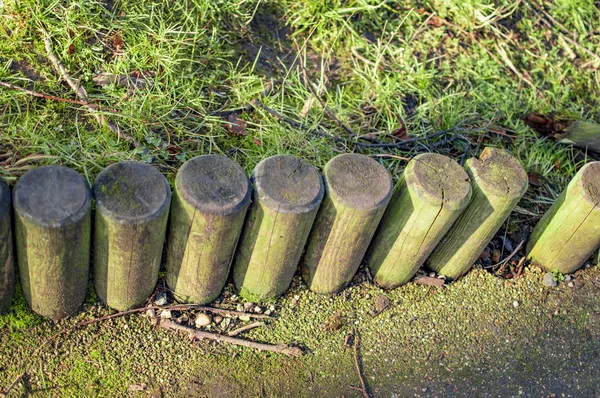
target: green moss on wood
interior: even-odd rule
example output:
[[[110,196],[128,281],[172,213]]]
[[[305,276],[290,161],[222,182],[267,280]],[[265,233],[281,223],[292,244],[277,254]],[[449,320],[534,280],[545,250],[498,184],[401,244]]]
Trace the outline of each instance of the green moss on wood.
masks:
[[[309,239],[301,267],[301,274],[311,290],[324,294],[332,294],[344,288],[349,283],[356,272],[380,221],[392,192],[392,180],[386,169],[373,159],[357,154],[343,154],[332,159],[324,168],[324,176],[326,188],[326,194]]]
[[[15,283],[15,277],[13,253],[13,246],[11,224],[11,194],[7,185],[4,181],[0,180],[0,314],[7,312],[10,306],[12,297],[14,293]]]
[[[573,272],[582,266],[587,259],[600,247],[600,183],[600,162],[593,162],[585,165],[576,175],[553,205],[537,224],[530,237],[527,247],[528,256],[532,262],[549,271],[558,271],[565,274]]]
[[[527,189],[527,175],[520,164],[504,150],[492,148],[485,148],[479,159],[475,158],[467,160],[465,168],[471,180],[473,194],[471,202],[459,217],[426,262],[428,267],[454,280],[468,271],[478,258],[482,251],[502,225]]]
[[[225,157],[213,155],[205,155],[192,159],[184,164],[177,174],[170,218],[167,254],[167,284],[172,290],[177,300],[181,302],[203,304],[208,303],[217,298],[226,282],[232,259],[242,228],[247,209],[250,202],[251,189],[248,177],[240,166]]]
[[[436,154],[421,154],[411,160],[404,171],[403,176],[394,189],[394,193],[372,242],[367,257],[367,263],[371,270],[376,283],[383,288],[390,289],[407,283],[415,274],[470,201],[471,193],[469,178],[464,170],[453,160],[445,156]]]
[[[97,294],[109,307],[122,311],[139,306],[151,295],[157,282],[171,198],[170,188],[163,175],[151,166],[136,162],[120,162],[105,169],[97,178],[94,184],[94,194],[96,202],[94,249],[94,284]]]
[[[323,196],[324,190],[321,177],[315,168],[303,160],[290,156],[281,155],[265,159],[256,166],[251,177],[254,186],[253,201],[250,207],[234,262],[233,276],[234,282],[242,297],[254,301],[267,301],[275,299],[286,291],[290,284]]]

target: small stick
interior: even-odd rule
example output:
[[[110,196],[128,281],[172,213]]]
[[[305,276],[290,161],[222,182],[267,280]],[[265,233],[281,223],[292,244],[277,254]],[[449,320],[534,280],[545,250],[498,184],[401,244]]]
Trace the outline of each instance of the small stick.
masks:
[[[361,383],[361,388],[350,386],[352,388],[361,391],[364,398],[372,398],[368,391],[361,371],[358,354],[358,347],[360,340],[357,328],[354,331],[354,342],[353,346],[354,356],[355,367],[359,378]]]
[[[254,323],[247,325],[244,326],[229,332],[227,336],[235,336],[241,333],[254,328],[263,326],[266,324],[263,322],[254,322]]]
[[[25,372],[24,372],[20,374],[13,382],[5,391],[0,392],[0,398],[6,398],[10,392],[18,383],[25,375]]]
[[[138,145],[137,141],[127,134],[123,132],[119,126],[107,121],[104,116],[96,112],[95,108],[89,104],[87,93],[84,87],[80,86],[73,80],[60,60],[54,53],[51,39],[45,31],[42,31],[42,34],[48,59],[50,60],[54,68],[60,75],[63,80],[65,80],[75,93],[80,100],[88,103],[85,107],[91,112],[93,116],[101,126],[105,126],[119,137],[123,139],[131,142],[134,147]]]
[[[0,86],[16,90],[30,95],[34,97],[53,100],[60,102],[70,103],[73,104],[82,105],[87,107],[91,107],[99,109],[101,108],[100,106],[86,101],[79,100],[75,100],[64,98],[37,92],[27,89],[8,83],[0,81]]]
[[[175,322],[164,319],[160,321],[160,326],[166,329],[185,332],[191,336],[199,340],[205,339],[209,339],[221,342],[226,342],[231,344],[243,346],[256,349],[260,351],[268,351],[275,352],[290,356],[298,357],[303,354],[301,348],[284,344],[273,344],[259,343],[233,337],[197,330],[184,326],[180,325]]]
[[[503,260],[496,264],[490,267],[493,268],[502,265],[506,263],[514,257],[522,247],[524,245],[525,241],[523,239],[519,244],[513,251],[510,255]]]

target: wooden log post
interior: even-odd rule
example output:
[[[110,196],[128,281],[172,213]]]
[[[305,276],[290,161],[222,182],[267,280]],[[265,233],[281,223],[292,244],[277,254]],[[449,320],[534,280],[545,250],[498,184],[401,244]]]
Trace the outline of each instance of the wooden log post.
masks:
[[[427,153],[418,155],[409,162],[403,173],[402,177],[396,186],[392,197],[369,249],[366,262],[371,270],[376,283],[383,288],[390,289],[408,283],[468,204],[471,198],[470,182],[467,174],[457,162],[443,155]]]
[[[252,191],[246,172],[236,163],[226,157],[214,155],[202,155],[194,158],[185,163],[177,173],[170,217],[167,253],[167,284],[172,290],[176,299],[181,302],[197,304],[206,304],[216,299],[226,283],[232,259],[242,228]]]
[[[109,166],[98,175],[94,183],[93,190],[96,206],[94,248],[94,283],[97,294],[109,307],[122,311],[140,306],[152,293],[157,283],[171,197],[171,192],[166,178],[152,166],[140,162],[124,161]]]
[[[10,306],[12,297],[14,292],[15,276],[13,253],[13,248],[11,222],[11,194],[8,185],[0,179],[0,314],[7,312]]]
[[[290,285],[308,236],[324,194],[323,182],[319,172],[310,164],[293,156],[277,155],[263,160],[257,164],[250,178],[254,187],[253,202],[250,207],[234,262],[233,277],[235,285],[242,297],[252,301],[268,301],[273,300],[285,292]]]
[[[564,274],[572,273],[582,266],[585,262],[600,246],[600,162],[591,162],[582,167],[550,209],[536,225],[531,235],[526,249],[528,258],[534,263],[549,271],[558,271]]]
[[[80,308],[86,296],[89,273],[91,222],[91,191],[88,183],[79,173],[66,167],[54,165],[33,169],[22,176],[16,184],[13,194],[17,261],[23,294],[33,311],[43,316],[56,320],[75,314]]]
[[[323,172],[326,189],[326,194],[309,239],[301,267],[301,274],[311,290],[323,294],[333,294],[346,287],[357,271],[389,201],[392,193],[392,180],[386,169],[375,160],[360,154],[343,154],[335,157],[326,164]]]
[[[485,148],[479,158],[472,158],[467,160],[465,168],[471,180],[471,185],[473,192],[471,202],[458,218],[426,262],[429,268],[452,279],[456,279],[466,273],[476,261],[485,247],[504,223],[527,189],[528,183],[527,174],[517,160],[504,150],[493,148]]]

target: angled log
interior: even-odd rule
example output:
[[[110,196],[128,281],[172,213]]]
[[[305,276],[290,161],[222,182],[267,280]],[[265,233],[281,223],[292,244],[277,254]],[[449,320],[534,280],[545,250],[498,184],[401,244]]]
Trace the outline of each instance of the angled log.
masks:
[[[504,150],[493,148],[485,148],[479,158],[472,158],[467,160],[465,168],[471,180],[471,185],[473,192],[471,201],[430,256],[426,263],[429,268],[452,279],[456,279],[466,273],[476,261],[485,247],[504,223],[527,189],[528,183],[527,174],[517,160]]]
[[[527,256],[534,263],[549,271],[558,271],[564,274],[572,273],[582,266],[587,259],[600,247],[600,162],[591,162],[582,167],[553,205],[537,224],[530,237],[527,247]]]
[[[235,285],[242,296],[252,301],[268,301],[276,298],[285,292],[290,285],[311,228],[324,194],[322,179],[318,171],[311,164],[292,156],[278,155],[263,160],[257,164],[250,178],[254,187],[253,202],[250,207],[234,262],[233,277]]]
[[[171,192],[167,181],[161,173],[150,165],[138,162],[125,161],[114,164],[103,170],[97,177],[92,188],[96,205],[94,247],[94,283],[97,294],[109,307],[122,311],[140,306],[152,293],[157,283],[171,197]]]
[[[232,259],[242,228],[252,191],[246,172],[237,164],[226,157],[214,155],[202,155],[194,158],[185,163],[177,173],[170,217],[167,253],[167,283],[177,300],[184,303],[205,304],[216,299],[226,283]]]
[[[557,139],[559,143],[574,145],[583,149],[588,149],[598,153],[600,153],[600,124],[578,120],[571,123],[564,133],[557,135],[556,139]]]
[[[355,154],[343,154],[337,156],[328,162],[323,171],[326,189],[326,194],[311,233],[301,265],[301,274],[311,290],[323,294],[333,294],[347,286],[358,269],[392,194],[392,180],[386,169],[376,161],[363,155]]]
[[[80,174],[66,167],[53,165],[33,169],[22,176],[16,184],[13,194],[17,261],[23,293],[32,310],[41,315],[56,320],[75,314],[80,308],[86,296],[89,272],[91,221],[91,194],[89,184]]]
[[[10,306],[12,297],[14,292],[15,278],[11,221],[11,213],[12,209],[11,202],[11,194],[8,185],[0,179],[0,314],[7,312]]]
[[[457,162],[443,155],[428,153],[418,155],[410,161],[396,187],[369,249],[366,261],[373,274],[374,281],[383,288],[391,289],[409,282],[468,204],[471,198],[470,181],[466,172]]]

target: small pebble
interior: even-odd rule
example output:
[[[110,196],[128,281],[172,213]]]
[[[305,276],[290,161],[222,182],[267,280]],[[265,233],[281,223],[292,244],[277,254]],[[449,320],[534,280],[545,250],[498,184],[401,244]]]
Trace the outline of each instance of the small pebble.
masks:
[[[222,322],[223,318],[222,316],[218,316],[218,315],[213,318],[215,324],[218,325]]]
[[[568,285],[568,286],[572,288],[573,286],[574,288],[574,283],[573,282],[569,282]]]
[[[156,315],[154,309],[148,309],[145,314],[149,318],[154,318]]]
[[[429,277],[436,277],[436,273],[435,272],[431,272],[430,274],[429,272]]]
[[[514,302],[513,300],[513,305],[516,309],[519,305],[519,302],[515,300]]]
[[[270,311],[275,311],[275,305],[270,305],[269,308]]]
[[[266,310],[264,314],[268,316],[272,314],[270,313],[272,313],[270,309]]]
[[[254,306],[254,304],[249,302],[247,302],[243,304],[244,311],[250,311]]]
[[[253,313],[258,313],[258,314],[262,313],[262,308],[260,306],[255,306],[257,307],[254,307],[253,311],[255,312]]]
[[[210,325],[212,321],[212,319],[210,315],[203,313],[201,313],[196,316],[195,321],[195,326],[199,328],[200,327],[202,327]]]
[[[236,311],[241,312],[245,311],[244,310],[244,306],[242,304],[238,304],[236,307]]]
[[[163,310],[162,312],[161,310],[160,317],[163,319],[170,319],[172,316],[172,314],[170,310]]]
[[[557,285],[556,281],[555,281],[553,276],[552,273],[548,272],[544,274],[542,282],[544,286],[551,287],[556,287]]]
[[[162,306],[166,305],[168,301],[165,293],[160,293],[154,302],[154,304],[158,306]]]
[[[229,326],[231,322],[231,318],[224,318],[221,323],[221,326],[223,329],[228,327]]]
[[[250,316],[244,315],[243,316],[239,316],[239,319],[242,321],[250,321]]]

